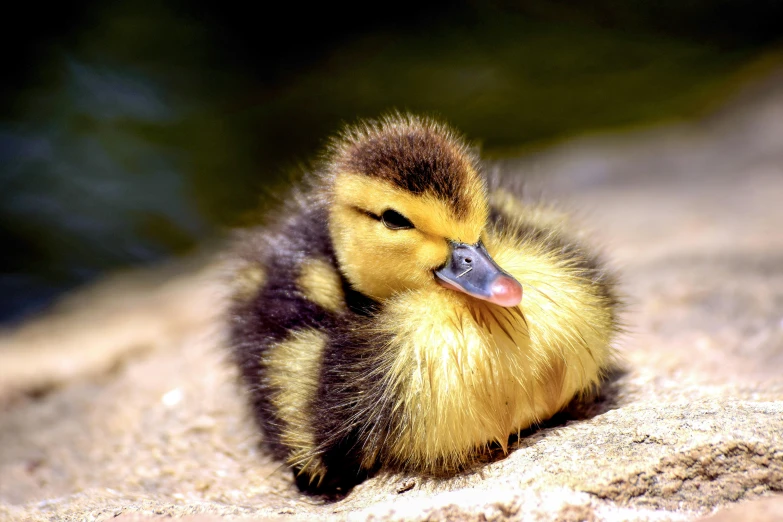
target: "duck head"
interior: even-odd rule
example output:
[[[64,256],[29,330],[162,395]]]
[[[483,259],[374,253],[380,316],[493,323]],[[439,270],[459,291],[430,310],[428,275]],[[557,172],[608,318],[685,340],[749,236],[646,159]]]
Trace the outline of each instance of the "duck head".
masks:
[[[439,285],[501,306],[517,306],[522,299],[522,287],[516,280],[497,265],[482,244],[488,221],[488,206],[485,182],[478,170],[478,162],[463,140],[449,128],[432,120],[410,116],[393,115],[349,128],[331,144],[326,168],[329,203],[329,230],[341,271],[358,291],[380,301],[400,292]]]

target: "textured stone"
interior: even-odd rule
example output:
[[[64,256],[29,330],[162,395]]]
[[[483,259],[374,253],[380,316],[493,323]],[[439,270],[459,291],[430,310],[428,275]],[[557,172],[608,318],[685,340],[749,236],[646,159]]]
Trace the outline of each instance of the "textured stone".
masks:
[[[733,522],[737,521],[748,522],[778,522],[783,520],[783,495],[777,495],[772,497],[763,498],[748,502],[744,502],[711,516],[701,519],[700,522]]]
[[[783,74],[749,90],[730,107],[701,122],[615,136],[584,138],[500,166],[510,171],[529,173],[531,189],[574,209],[593,229],[609,258],[620,270],[628,303],[627,332],[619,343],[626,370],[615,375],[593,403],[577,404],[539,430],[520,439],[507,456],[446,481],[384,472],[356,487],[345,499],[331,503],[298,494],[289,473],[258,451],[258,434],[246,413],[233,368],[225,361],[219,317],[224,301],[219,267],[208,263],[198,269],[176,265],[159,272],[119,275],[77,294],[46,315],[0,336],[0,519],[23,520],[155,520],[165,515],[191,516],[190,520],[330,517],[336,520],[690,520],[706,515],[716,520],[773,520],[779,509],[783,482]]]

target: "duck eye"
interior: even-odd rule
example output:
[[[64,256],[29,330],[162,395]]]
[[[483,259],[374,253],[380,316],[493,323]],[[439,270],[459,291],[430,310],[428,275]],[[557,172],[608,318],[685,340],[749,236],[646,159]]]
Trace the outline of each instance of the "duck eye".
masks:
[[[381,220],[384,225],[391,230],[411,229],[415,227],[408,219],[401,214],[393,210],[390,209],[383,212],[381,216]]]

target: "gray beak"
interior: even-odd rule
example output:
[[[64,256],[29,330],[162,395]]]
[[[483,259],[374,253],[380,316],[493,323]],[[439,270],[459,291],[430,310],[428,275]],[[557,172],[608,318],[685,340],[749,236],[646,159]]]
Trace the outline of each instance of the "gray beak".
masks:
[[[450,242],[451,250],[451,257],[442,268],[435,271],[435,275],[443,286],[504,307],[512,307],[520,304],[523,292],[522,287],[518,281],[500,268],[490,256],[481,242],[474,245],[456,242]]]

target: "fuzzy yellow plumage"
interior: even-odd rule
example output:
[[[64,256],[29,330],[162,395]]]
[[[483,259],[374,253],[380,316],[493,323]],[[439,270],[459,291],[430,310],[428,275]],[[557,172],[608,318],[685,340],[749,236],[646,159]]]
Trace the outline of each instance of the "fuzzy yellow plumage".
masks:
[[[245,232],[239,243],[239,284],[231,315],[231,341],[269,450],[292,467],[301,488],[345,489],[382,464],[436,475],[462,470],[493,443],[505,450],[509,436],[550,417],[576,396],[596,386],[612,361],[611,339],[616,329],[616,300],[611,277],[598,260],[576,241],[565,216],[542,204],[524,202],[500,180],[485,180],[479,162],[460,137],[441,123],[411,116],[395,115],[351,127],[334,141],[304,196],[295,199],[273,227]],[[259,282],[249,298],[248,281]]]

